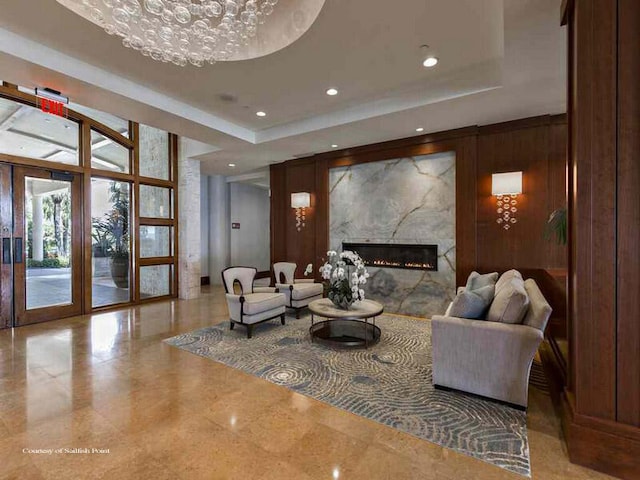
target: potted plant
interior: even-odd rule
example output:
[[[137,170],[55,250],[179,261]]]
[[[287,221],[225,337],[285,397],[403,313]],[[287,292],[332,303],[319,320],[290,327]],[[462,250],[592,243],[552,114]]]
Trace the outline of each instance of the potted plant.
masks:
[[[549,217],[545,228],[544,237],[548,240],[554,237],[558,245],[567,245],[567,207],[561,207],[552,212]]]
[[[112,209],[101,218],[93,221],[94,236],[101,246],[101,251],[106,249],[110,259],[110,269],[112,278],[117,288],[128,288],[129,284],[129,197],[127,191],[123,191],[121,182],[112,182],[110,186],[110,200],[113,204]]]
[[[327,296],[337,308],[348,309],[354,302],[364,300],[365,294],[363,287],[366,282],[369,275],[362,259],[357,253],[350,251],[345,251],[339,254],[334,251],[327,251],[328,259],[320,269],[322,277],[325,282],[325,289]]]

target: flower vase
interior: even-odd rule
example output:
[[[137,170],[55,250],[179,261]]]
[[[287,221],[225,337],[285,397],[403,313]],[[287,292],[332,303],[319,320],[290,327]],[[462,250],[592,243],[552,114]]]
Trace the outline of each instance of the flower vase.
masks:
[[[364,291],[362,287],[365,283],[369,275],[363,261],[358,254],[350,251],[345,251],[339,254],[334,251],[328,251],[327,254],[329,258],[320,269],[323,279],[327,296],[336,308],[345,310],[349,310],[351,306],[354,302],[364,300]]]
[[[330,295],[329,298],[335,307],[344,310],[349,310],[350,306],[351,306],[352,302],[350,302],[345,298],[338,295]]]

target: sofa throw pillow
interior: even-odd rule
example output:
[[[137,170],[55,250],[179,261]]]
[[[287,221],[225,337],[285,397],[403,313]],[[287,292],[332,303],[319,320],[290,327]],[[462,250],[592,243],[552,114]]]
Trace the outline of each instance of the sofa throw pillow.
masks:
[[[495,289],[494,285],[489,285],[473,290],[466,289],[458,294],[453,301],[448,311],[448,316],[471,319],[482,319],[494,296]]]
[[[524,285],[530,300],[530,306],[523,320],[523,324],[540,330],[544,332],[549,318],[552,312],[552,309],[543,295],[536,283],[533,279],[529,279],[524,282]]]
[[[529,308],[530,300],[521,279],[513,278],[510,282],[503,285],[500,289],[495,291],[495,296],[487,313],[486,320],[491,321],[512,324],[520,324]]]
[[[524,284],[523,278],[520,272],[514,269],[506,271],[502,274],[495,284],[496,288],[496,294],[506,285],[510,283],[514,278],[520,280]]]
[[[474,290],[491,285],[495,285],[498,278],[498,273],[496,272],[484,274],[481,274],[475,271],[473,271],[468,277],[465,289],[468,290]]]

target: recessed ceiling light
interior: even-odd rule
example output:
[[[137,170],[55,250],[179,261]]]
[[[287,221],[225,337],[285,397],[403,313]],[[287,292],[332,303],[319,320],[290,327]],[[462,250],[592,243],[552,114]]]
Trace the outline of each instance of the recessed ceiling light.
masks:
[[[326,91],[326,94],[330,96],[334,96],[338,94],[338,90],[334,88],[331,88]]]
[[[438,62],[438,58],[437,58],[433,56],[430,56],[426,58],[423,63],[424,66],[429,68],[435,66]]]
[[[331,147],[334,148],[338,148],[338,145],[336,144],[332,144]]]
[[[228,166],[230,167],[234,167],[237,165],[234,163],[229,163]]]
[[[266,115],[267,114],[263,111],[260,111],[256,112],[256,115],[260,117],[265,117]]]
[[[424,128],[422,127],[418,127],[417,129],[416,127],[416,132],[423,132],[424,130]]]

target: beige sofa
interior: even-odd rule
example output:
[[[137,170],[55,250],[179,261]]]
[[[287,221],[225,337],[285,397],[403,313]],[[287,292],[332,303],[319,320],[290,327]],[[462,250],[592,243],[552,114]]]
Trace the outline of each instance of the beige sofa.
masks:
[[[527,405],[529,373],[534,356],[543,339],[544,330],[552,310],[533,279],[529,279],[523,282],[528,298],[528,306],[521,323],[516,324],[474,319],[459,318],[448,316],[434,316],[432,320],[433,384],[437,387],[443,387],[471,393],[505,402],[524,409]]]

